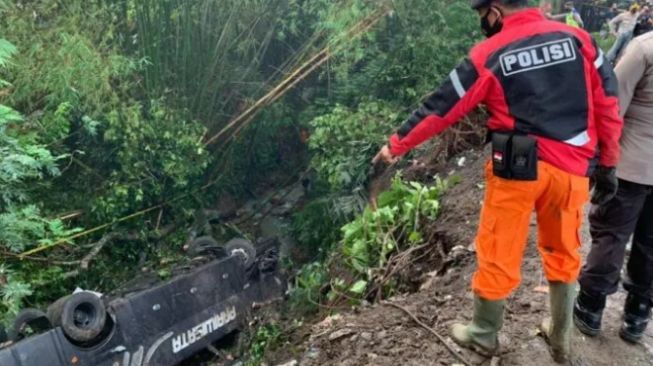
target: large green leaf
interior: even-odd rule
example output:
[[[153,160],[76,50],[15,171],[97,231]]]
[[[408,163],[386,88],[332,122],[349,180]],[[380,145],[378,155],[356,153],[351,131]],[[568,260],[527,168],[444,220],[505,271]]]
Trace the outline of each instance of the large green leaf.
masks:
[[[10,58],[17,52],[17,48],[11,43],[4,39],[0,38],[0,67],[6,67],[9,63]]]

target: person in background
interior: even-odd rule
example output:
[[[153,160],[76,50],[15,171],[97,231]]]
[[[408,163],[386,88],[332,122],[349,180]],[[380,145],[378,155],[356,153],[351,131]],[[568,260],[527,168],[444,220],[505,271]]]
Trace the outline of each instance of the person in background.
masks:
[[[615,17],[620,14],[617,3],[616,2],[612,4],[610,8],[610,15],[609,19],[613,19]]]
[[[640,341],[650,319],[653,296],[653,33],[649,32],[634,39],[615,68],[619,89],[620,112],[625,118],[623,135],[620,141],[622,156],[617,167],[618,187],[617,196],[601,205],[593,206],[590,213],[590,230],[592,237],[592,246],[579,279],[581,288],[576,301],[574,311],[574,322],[580,331],[590,336],[597,336],[601,329],[601,319],[607,296],[617,291],[625,255],[627,243],[633,234],[632,247],[623,279],[623,286],[628,293],[624,307],[623,324],[619,332],[622,339],[634,343]]]
[[[565,18],[565,23],[570,26],[584,28],[584,24],[579,12],[577,11],[573,2],[570,1],[565,4],[565,8],[567,12]]]
[[[579,12],[577,11],[573,2],[569,1],[570,2],[565,3],[565,8],[566,12],[562,14],[555,15],[551,15],[551,5],[549,1],[548,6],[548,13],[543,11],[546,17],[552,20],[560,21],[570,26],[578,28],[583,28],[584,24]],[[546,1],[543,3],[547,3]]]
[[[640,6],[636,3],[630,7],[628,12],[621,13],[608,22],[610,31],[616,38],[615,42],[612,47],[606,55],[607,59],[611,64],[615,64],[621,53],[626,47],[632,38],[633,36],[633,31],[636,25],[639,14]]]
[[[643,34],[650,32],[653,28],[653,15],[649,5],[643,6],[639,16],[635,27],[633,33],[633,37],[637,37]]]
[[[542,14],[549,19],[552,19],[552,5],[551,0],[541,0],[540,3],[540,7],[539,7]]]

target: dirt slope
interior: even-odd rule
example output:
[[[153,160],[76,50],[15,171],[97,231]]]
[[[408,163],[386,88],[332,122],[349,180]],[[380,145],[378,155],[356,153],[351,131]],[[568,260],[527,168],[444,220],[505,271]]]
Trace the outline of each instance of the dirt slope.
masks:
[[[297,348],[301,354],[295,357],[299,364],[308,366],[327,365],[416,365],[453,365],[459,363],[431,334],[411,321],[402,311],[386,305],[377,304],[326,319],[310,329],[310,334]],[[470,278],[474,270],[474,254],[467,249],[473,242],[483,191],[482,167],[487,153],[470,152],[465,154],[467,164],[456,173],[464,178],[462,182],[447,194],[443,214],[436,224],[457,247],[450,254],[450,266],[443,273],[433,274],[418,292],[389,299],[408,309],[446,338],[453,345],[447,334],[449,325],[456,320],[470,319],[472,304]],[[531,235],[523,264],[523,281],[521,287],[509,300],[502,336],[503,351],[500,361],[501,365],[553,365],[543,339],[537,335],[537,326],[548,311],[548,297],[546,286],[535,245],[535,236]],[[642,345],[629,345],[620,340],[617,334],[619,327],[624,294],[620,293],[610,298],[604,320],[604,332],[595,339],[587,338],[574,329],[574,365],[653,365],[653,330],[649,329]],[[490,365],[490,361],[454,346],[466,358],[477,365]],[[589,249],[589,236],[586,224],[583,230],[584,242],[583,251],[585,255]]]

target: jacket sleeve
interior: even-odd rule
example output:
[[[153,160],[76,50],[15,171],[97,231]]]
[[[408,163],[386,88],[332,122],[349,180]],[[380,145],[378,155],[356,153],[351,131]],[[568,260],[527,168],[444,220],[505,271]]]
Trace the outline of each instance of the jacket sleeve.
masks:
[[[427,97],[419,108],[405,121],[396,134],[391,137],[389,145],[393,155],[398,156],[403,155],[419,144],[440,133],[468,113],[484,99],[487,91],[486,82],[479,74],[475,66],[470,60],[466,59],[458,67],[453,70],[438,89]]]
[[[595,57],[593,61],[595,70],[591,71],[592,90],[594,106],[594,119],[598,138],[599,156],[599,164],[608,167],[615,167],[619,160],[620,150],[619,141],[623,125],[623,120],[619,114],[618,85],[617,79],[613,70],[600,48],[594,42]]]
[[[638,40],[633,40],[627,48],[624,54],[616,67],[615,72],[617,76],[619,88],[619,92],[620,114],[622,118],[625,115],[634,95],[635,89],[643,76],[646,69],[646,60],[641,46]]]

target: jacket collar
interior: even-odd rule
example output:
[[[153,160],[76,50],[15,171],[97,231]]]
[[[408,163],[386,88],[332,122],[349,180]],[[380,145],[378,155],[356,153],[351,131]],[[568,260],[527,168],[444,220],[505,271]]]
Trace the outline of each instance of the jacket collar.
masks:
[[[529,23],[539,21],[545,20],[546,19],[538,8],[529,8],[527,9],[521,10],[508,16],[503,18],[504,27],[512,27]]]

